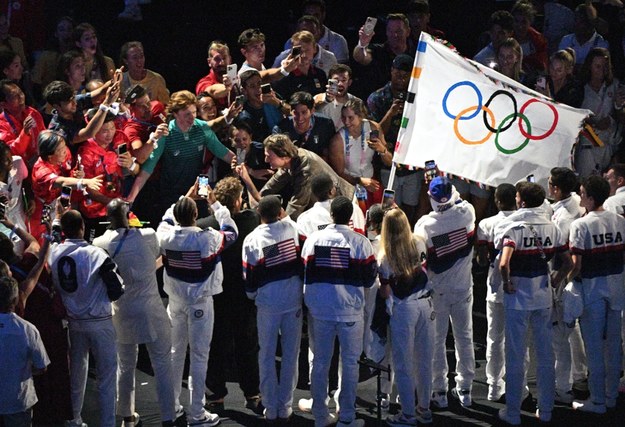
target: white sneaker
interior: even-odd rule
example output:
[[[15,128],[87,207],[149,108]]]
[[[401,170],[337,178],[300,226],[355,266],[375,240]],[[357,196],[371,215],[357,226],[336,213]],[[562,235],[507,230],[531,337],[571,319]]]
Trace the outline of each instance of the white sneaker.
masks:
[[[433,418],[431,410],[427,409],[423,410],[419,407],[417,405],[416,412],[416,418],[419,423],[424,424],[429,424],[433,422]]]
[[[298,408],[303,412],[307,413],[311,413],[312,409],[313,400],[312,398],[308,399],[301,398],[298,402]]]
[[[451,394],[453,398],[457,399],[460,403],[462,407],[470,407],[472,404],[471,390],[463,390],[456,388],[455,388],[451,390]]]
[[[492,401],[499,401],[503,395],[505,391],[505,389],[501,387],[494,385],[489,385],[488,389],[487,400]]]
[[[593,402],[589,399],[582,401],[578,400],[574,400],[572,404],[573,409],[576,410],[598,414],[606,414],[606,404],[598,404]]]
[[[513,425],[521,425],[521,420],[520,415],[519,415],[515,417],[508,415],[507,410],[506,408],[503,408],[498,411],[498,418],[508,424]]]
[[[437,392],[433,392],[432,395],[431,399],[431,403],[435,408],[444,409],[448,407],[448,403],[447,394],[448,393],[441,391]]]
[[[393,416],[386,417],[386,424],[390,426],[417,426],[417,418],[412,416],[405,415],[401,411]]]
[[[548,423],[551,422],[552,418],[552,412],[541,411],[540,409],[537,409],[535,414],[536,418],[538,418],[540,422]]]
[[[88,427],[88,425],[81,421],[69,420],[65,422],[65,427]]]
[[[571,391],[567,391],[567,392],[556,390],[555,392],[555,396],[554,401],[558,403],[569,404],[573,403],[574,397],[573,392]]]
[[[220,423],[220,419],[218,415],[211,413],[205,409],[203,415],[198,419],[192,419],[187,422],[188,427],[212,427],[217,425]]]
[[[335,416],[331,414],[327,414],[329,415],[324,419],[326,420],[319,420],[315,419],[315,427],[326,427],[331,425],[335,423],[336,421]]]

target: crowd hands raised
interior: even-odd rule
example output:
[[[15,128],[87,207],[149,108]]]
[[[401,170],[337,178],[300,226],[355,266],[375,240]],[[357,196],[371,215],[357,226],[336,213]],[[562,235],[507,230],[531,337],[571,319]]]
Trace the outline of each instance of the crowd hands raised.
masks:
[[[312,399],[301,399],[298,407],[313,414],[316,425],[364,425],[354,414],[360,355],[392,367],[402,410],[386,419],[390,426],[433,422],[431,408],[446,408],[450,396],[471,407],[475,365],[472,324],[473,268],[488,268],[487,400],[498,401],[506,393],[506,405],[497,416],[512,425],[521,424],[520,407],[527,394],[524,363],[529,327],[538,359],[538,419],[550,422],[555,401],[600,415],[616,405],[622,366],[621,321],[624,302],[623,259],[625,169],[622,150],[625,90],[616,77],[611,60],[625,44],[609,44],[605,37],[608,13],[624,14],[621,2],[584,2],[571,10],[559,3],[518,1],[509,11],[495,11],[485,31],[491,40],[473,59],[557,101],[594,111],[587,121],[597,139],[581,136],[575,150],[575,171],[554,167],[547,190],[526,181],[486,190],[474,183],[444,177],[434,165],[430,172],[398,165],[392,192],[385,192],[420,31],[444,38],[444,32],[431,27],[429,4],[419,0],[377,22],[369,18],[358,31],[358,44],[350,51],[345,38],[326,27],[324,1],[307,0],[295,32],[270,69],[265,67],[265,36],[260,29],[245,29],[237,39],[245,63],[233,65],[229,47],[218,39],[208,45],[209,72],[194,89],[170,93],[162,76],[146,68],[142,43],[132,40],[121,47],[120,68],[100,50],[95,27],[63,16],[56,25],[56,49],[43,52],[30,74],[25,72],[25,55],[14,45],[0,56],[4,78],[0,83],[0,188],[1,232],[0,323],[20,331],[15,346],[2,338],[0,368],[9,386],[0,391],[0,413],[6,426],[59,423],[84,427],[81,417],[89,350],[96,356],[101,426],[114,426],[116,413],[127,427],[140,425],[134,405],[134,373],[138,344],[146,344],[155,373],[162,425],[216,426],[226,393],[223,370],[231,355],[223,350],[233,341],[247,405],[269,423],[288,422],[291,416],[302,328],[308,331]],[[342,369],[336,416],[328,411],[328,373],[335,335],[340,340]],[[445,346],[450,319],[457,356],[455,386],[449,386]],[[190,349],[190,406],[179,403],[187,345]],[[163,268],[163,288],[169,299],[166,312],[158,292],[156,269]],[[573,384],[588,383],[589,399],[574,401]],[[394,382],[383,380],[381,406],[388,409]],[[538,5],[545,21],[559,16],[561,26],[534,26]],[[274,365],[278,338],[282,349],[282,368],[278,379]],[[17,364],[34,376],[16,379]],[[382,43],[376,43],[376,30],[386,26]],[[241,331],[230,330],[232,318],[241,324]],[[19,399],[16,386],[28,390]]]

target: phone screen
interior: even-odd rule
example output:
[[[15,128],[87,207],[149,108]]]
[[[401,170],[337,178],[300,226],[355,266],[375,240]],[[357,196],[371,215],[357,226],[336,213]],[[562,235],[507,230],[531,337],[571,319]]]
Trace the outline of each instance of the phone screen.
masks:
[[[371,132],[370,130],[369,137],[371,139],[375,139],[379,138],[379,131],[377,130],[372,130]]]
[[[69,207],[72,190],[72,188],[68,186],[63,186],[61,192],[60,201],[63,207]]]
[[[127,152],[127,145],[126,143],[122,143],[117,147],[118,155],[119,155],[123,154]]]
[[[433,160],[429,160],[425,162],[425,169],[426,179],[427,181],[431,181],[436,175],[436,162]]]
[[[301,54],[301,46],[293,46],[291,54],[293,58]]]
[[[202,197],[208,197],[208,190],[209,180],[207,175],[200,175],[198,179],[198,195]]]
[[[267,94],[271,93],[271,86],[268,82],[267,84],[263,84],[261,87],[262,94]]]
[[[390,189],[385,189],[383,193],[382,205],[383,209],[389,209],[394,206],[395,198],[395,191]]]

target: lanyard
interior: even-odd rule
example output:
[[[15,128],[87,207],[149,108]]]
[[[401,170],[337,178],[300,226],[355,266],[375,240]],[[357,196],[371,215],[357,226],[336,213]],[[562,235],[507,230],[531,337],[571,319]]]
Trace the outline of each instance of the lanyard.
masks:
[[[359,172],[361,172],[363,168],[364,164],[365,156],[365,141],[364,120],[361,124],[360,144],[361,148],[360,161],[360,167]],[[350,143],[349,145],[350,135],[348,129],[344,127],[344,134],[345,144],[344,142],[345,154],[346,160],[349,161],[351,148]]]
[[[111,258],[114,259],[117,255],[121,249],[122,246],[128,234],[130,229],[128,228],[126,228],[124,233],[121,238]]]
[[[19,132],[15,125],[14,121],[12,119],[9,114],[5,111],[3,113],[6,120],[8,122],[12,129],[15,135],[18,136],[19,134]]]

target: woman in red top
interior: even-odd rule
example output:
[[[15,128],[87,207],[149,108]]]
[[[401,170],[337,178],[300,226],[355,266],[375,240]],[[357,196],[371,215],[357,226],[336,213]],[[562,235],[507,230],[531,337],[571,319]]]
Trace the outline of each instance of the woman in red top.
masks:
[[[71,171],[72,157],[63,135],[56,131],[45,130],[39,134],[38,139],[39,158],[33,167],[32,176],[32,188],[35,198],[35,210],[30,219],[31,234],[41,241],[41,235],[46,231],[46,227],[41,222],[44,206],[49,205],[60,195],[62,186],[68,186],[81,191],[86,188],[99,189],[102,184],[102,176],[98,176],[88,179],[84,179],[84,173],[79,170]]]
[[[108,113],[102,126],[95,136],[86,141],[78,150],[78,155],[86,178],[97,177],[103,177],[103,182],[100,189],[87,188],[87,194],[80,198],[79,209],[85,220],[85,239],[90,242],[95,238],[103,234],[106,229],[106,224],[100,224],[106,221],[106,206],[113,198],[123,197],[122,191],[125,177],[139,172],[139,166],[130,155],[127,138],[123,132],[117,130],[115,126],[115,115]],[[126,145],[126,152],[118,156],[118,149],[121,144]],[[96,109],[91,109],[87,115],[89,120],[95,113]]]

